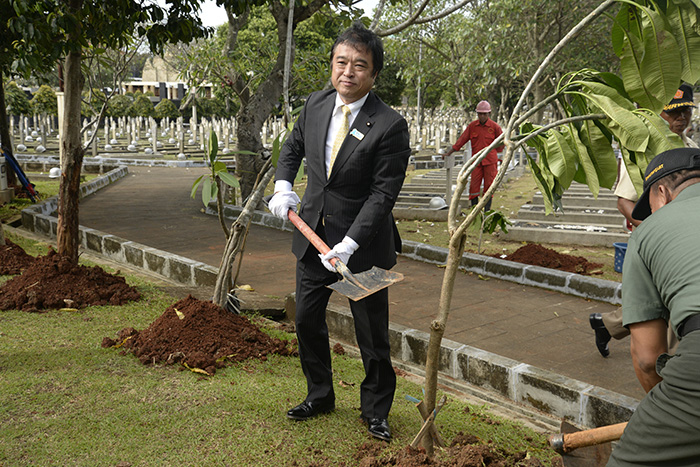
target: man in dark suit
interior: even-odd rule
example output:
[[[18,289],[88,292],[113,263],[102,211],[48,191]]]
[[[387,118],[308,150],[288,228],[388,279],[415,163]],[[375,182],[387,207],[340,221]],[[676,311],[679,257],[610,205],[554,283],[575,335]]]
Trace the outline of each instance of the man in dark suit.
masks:
[[[383,65],[383,48],[381,39],[357,22],[336,40],[331,53],[331,81],[335,89],[311,93],[281,152],[276,173],[275,194],[269,202],[269,209],[278,217],[287,218],[288,209],[296,210],[299,199],[291,187],[304,156],[307,162],[308,183],[299,211],[300,217],[329,245],[335,245],[327,255],[320,255],[299,231],[294,232],[292,250],[297,258],[296,302],[296,326],[301,364],[307,380],[307,395],[304,402],[288,411],[286,416],[295,420],[304,420],[335,409],[330,350],[325,314],[331,291],[326,286],[339,280],[329,260],[339,258],[355,274],[376,266],[389,270],[396,262],[396,254],[402,244],[391,212],[403,183],[410,153],[408,130],[406,120],[385,104],[370,90]],[[389,442],[391,434],[387,419],[393,399],[396,381],[390,357],[388,329],[388,290],[384,289],[350,304],[366,376],[361,385],[361,415],[372,436]]]

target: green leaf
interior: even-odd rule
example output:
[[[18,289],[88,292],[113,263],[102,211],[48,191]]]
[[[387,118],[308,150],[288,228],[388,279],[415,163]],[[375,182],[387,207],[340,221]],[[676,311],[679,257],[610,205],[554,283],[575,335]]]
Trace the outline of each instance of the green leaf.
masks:
[[[576,159],[573,149],[567,140],[566,136],[558,131],[551,130],[547,132],[550,136],[547,141],[547,161],[550,170],[565,190],[569,187],[576,173],[577,168],[575,163]]]
[[[660,112],[665,104],[672,98],[680,83],[682,67],[680,53],[675,38],[667,29],[665,20],[658,12],[628,0],[623,0],[632,5],[622,7],[616,19],[615,36],[613,41],[621,59],[620,68],[626,91],[640,106],[648,108],[655,112]],[[618,48],[620,40],[622,45]]]
[[[695,5],[686,2],[682,3],[670,2],[667,6],[666,15],[670,26],[670,30],[674,36],[679,48],[682,67],[681,79],[690,83],[696,83],[700,77],[700,36],[693,27],[693,23],[697,24],[697,14],[698,10]]]
[[[591,82],[580,82],[585,87],[580,94],[603,112],[610,120],[608,127],[622,145],[631,150],[638,151],[645,151],[648,141],[648,133],[644,124],[631,111],[635,109],[632,104],[617,93],[611,88],[603,84]]]
[[[527,159],[537,185],[543,195],[543,200],[545,207],[545,213],[548,214],[553,211],[552,198],[552,188],[554,185],[553,178],[546,168],[546,167],[540,165],[526,152]]]
[[[582,171],[585,176],[584,182],[589,188],[589,189],[596,199],[600,189],[600,184],[597,171],[593,162],[590,157],[588,149],[580,138],[577,130],[572,123],[570,124],[567,132],[564,133],[573,152],[579,163],[579,170],[576,172]]]
[[[617,158],[611,145],[611,142],[595,123],[591,121],[585,121],[579,131],[579,136],[588,151],[588,155],[595,168],[600,186],[607,188],[612,188],[617,178]]]
[[[216,160],[218,152],[218,140],[215,132],[211,129],[208,142],[207,153],[209,160],[210,164],[213,166]]]
[[[238,187],[240,186],[239,181],[236,177],[226,171],[227,172],[218,172],[217,174],[220,179],[226,184],[229,186],[234,187]]]
[[[648,153],[654,157],[662,152],[672,149],[684,147],[683,141],[680,136],[671,131],[666,121],[658,115],[653,113],[647,109],[640,109],[634,112],[647,127],[649,135],[649,143],[647,149]]]
[[[211,200],[216,198],[218,192],[218,188],[217,184],[213,182],[210,178],[205,178],[203,183],[202,192],[202,200],[204,205],[207,206]]]
[[[622,158],[632,182],[639,197],[642,193],[644,171],[646,166],[646,164],[642,170],[636,161],[640,161],[645,160],[644,154],[632,152],[621,147]]]
[[[199,177],[198,177],[194,183],[192,187],[191,194],[191,198],[194,199],[196,195],[196,192],[204,177],[204,175],[203,175]]]
[[[227,172],[228,170],[227,166],[224,162],[220,161],[215,161],[217,162],[214,162],[212,167],[214,171],[218,174],[220,172]]]

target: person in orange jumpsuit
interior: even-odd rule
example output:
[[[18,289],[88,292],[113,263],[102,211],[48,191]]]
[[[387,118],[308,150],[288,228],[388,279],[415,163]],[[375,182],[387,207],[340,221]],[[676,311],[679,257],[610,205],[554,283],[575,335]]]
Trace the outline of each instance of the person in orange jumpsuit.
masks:
[[[444,157],[448,157],[454,152],[461,149],[467,142],[471,142],[472,154],[474,155],[491,144],[495,139],[503,133],[501,128],[497,123],[490,119],[491,109],[489,102],[482,100],[477,105],[476,110],[478,118],[470,123],[454,145],[445,153]],[[471,175],[469,190],[469,198],[472,206],[477,204],[483,181],[483,192],[485,193],[494,181],[498,170],[498,159],[497,152],[503,150],[503,144],[497,148],[492,149],[488,154],[474,169]],[[486,211],[490,210],[492,199],[489,199],[485,207]]]

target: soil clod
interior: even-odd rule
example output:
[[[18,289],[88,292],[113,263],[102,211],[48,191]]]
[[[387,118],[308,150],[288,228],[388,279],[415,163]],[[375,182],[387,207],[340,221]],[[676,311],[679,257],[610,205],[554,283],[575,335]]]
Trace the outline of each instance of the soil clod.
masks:
[[[211,375],[219,368],[226,366],[227,362],[239,362],[252,358],[266,360],[268,355],[277,354],[285,356],[296,355],[295,340],[290,342],[271,337],[262,331],[246,317],[229,312],[210,301],[201,301],[190,295],[171,306],[147,328],[139,332],[130,327],[119,331],[117,341],[107,337],[103,338],[102,347],[115,347],[122,343],[124,348],[129,350],[144,364],[152,364],[163,363],[168,364],[181,363],[193,369],[200,369]]]
[[[23,270],[22,274],[11,279],[0,287],[0,310],[16,309],[30,312],[66,308],[66,300],[70,300],[72,308],[79,309],[89,306],[119,305],[140,299],[140,294],[136,288],[128,285],[123,277],[112,275],[97,266],[90,267],[72,263],[69,259],[50,249],[47,255],[34,258],[30,265]]]
[[[511,254],[502,259],[521,263],[569,272],[581,274],[593,274],[599,272],[602,264],[589,262],[586,258],[580,256],[576,256],[560,253],[552,249],[544,247],[538,244],[531,243],[521,247]]]

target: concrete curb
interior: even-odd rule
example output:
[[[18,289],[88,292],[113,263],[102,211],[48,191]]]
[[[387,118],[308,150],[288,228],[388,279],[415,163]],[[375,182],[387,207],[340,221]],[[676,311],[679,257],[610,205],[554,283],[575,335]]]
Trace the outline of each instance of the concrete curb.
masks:
[[[440,354],[441,383],[456,380],[481,388],[503,398],[558,418],[564,418],[582,426],[592,427],[627,421],[636,408],[637,400],[620,394],[466,345],[443,339]],[[83,249],[189,286],[213,286],[216,280],[217,268],[109,234],[80,226],[80,242]],[[547,269],[530,267],[502,260],[466,254],[462,266],[467,270],[478,271],[501,278],[531,285],[539,278],[553,287],[565,287],[605,297],[605,281],[596,280],[588,281]],[[389,330],[393,358],[409,365],[424,366],[429,342],[429,334],[392,323]],[[57,218],[52,215],[58,205],[55,197],[22,211],[23,226],[28,230],[55,239]],[[330,305],[326,316],[330,333],[333,338],[356,346],[352,314],[348,308]],[[406,241],[407,256],[431,262],[445,262],[448,250]],[[120,167],[81,186],[81,197],[91,194],[128,174],[127,167]],[[266,213],[256,212],[252,221],[266,226],[291,230],[291,224]],[[229,205],[226,211],[230,216],[237,211]]]

